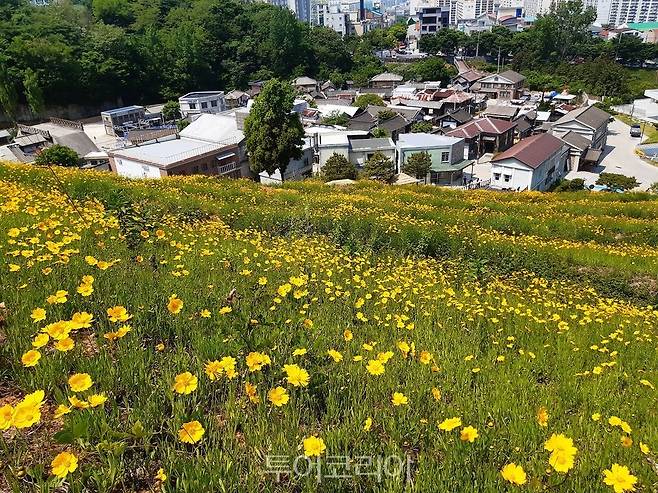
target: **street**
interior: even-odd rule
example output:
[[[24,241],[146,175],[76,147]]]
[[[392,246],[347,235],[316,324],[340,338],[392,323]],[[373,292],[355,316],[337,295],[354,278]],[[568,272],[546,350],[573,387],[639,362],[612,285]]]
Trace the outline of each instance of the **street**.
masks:
[[[566,179],[583,178],[587,186],[595,183],[599,174],[603,172],[616,173],[635,177],[640,184],[639,189],[646,190],[654,183],[658,182],[658,167],[645,161],[635,154],[635,147],[641,140],[630,136],[630,126],[616,119],[609,124],[607,143],[603,158],[593,172],[585,171],[573,171],[567,174]]]

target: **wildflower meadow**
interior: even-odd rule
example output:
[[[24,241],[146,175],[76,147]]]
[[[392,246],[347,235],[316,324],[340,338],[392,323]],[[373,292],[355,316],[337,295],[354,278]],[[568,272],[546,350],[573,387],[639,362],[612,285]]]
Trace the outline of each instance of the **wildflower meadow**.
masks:
[[[135,182],[107,174],[0,164],[0,491],[33,492],[408,491],[437,492],[477,491],[650,492],[658,488],[658,200],[647,194],[505,194],[482,191],[465,193],[430,187],[390,187],[367,183],[336,189],[317,183],[293,183],[277,188],[198,176]]]

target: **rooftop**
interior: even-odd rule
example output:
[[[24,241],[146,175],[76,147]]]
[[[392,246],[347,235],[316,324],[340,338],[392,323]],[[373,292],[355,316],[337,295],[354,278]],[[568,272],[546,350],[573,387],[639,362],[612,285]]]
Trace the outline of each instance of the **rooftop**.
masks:
[[[504,120],[486,117],[473,120],[447,133],[449,136],[465,138],[472,138],[482,133],[497,134],[503,134],[516,126],[516,123]]]
[[[115,115],[133,112],[142,110],[145,110],[144,106],[134,105],[129,106],[108,110],[101,112],[101,115],[113,116]]]
[[[390,73],[388,72],[384,72],[386,73],[379,74],[371,78],[371,82],[394,81],[402,81],[403,77],[397,74]]]
[[[535,170],[564,145],[563,141],[551,134],[547,133],[541,133],[522,140],[513,146],[493,158],[491,162],[497,162],[508,159],[515,159]]]
[[[180,133],[181,137],[203,141],[208,143],[228,145],[238,143],[244,139],[244,133],[238,129],[236,120],[234,114],[201,114],[196,120],[186,127]]]
[[[585,125],[595,129],[607,123],[610,117],[608,113],[594,106],[586,106],[569,112],[554,123],[557,125],[575,120]]]
[[[407,134],[400,134],[398,141],[399,147],[406,148],[426,148],[451,146],[463,139],[460,138],[424,133],[411,133]]]
[[[386,149],[394,149],[395,147],[393,141],[389,138],[382,138],[360,139],[359,138],[350,140],[351,149],[357,151],[362,151]]]
[[[131,159],[151,163],[164,168],[170,167],[184,160],[203,155],[221,149],[223,146],[193,139],[185,138],[180,138],[161,142],[112,151],[112,155],[120,158]]]
[[[191,92],[184,95],[179,98],[179,100],[192,99],[197,99],[205,97],[220,95],[223,95],[223,91],[194,91],[196,92]]]

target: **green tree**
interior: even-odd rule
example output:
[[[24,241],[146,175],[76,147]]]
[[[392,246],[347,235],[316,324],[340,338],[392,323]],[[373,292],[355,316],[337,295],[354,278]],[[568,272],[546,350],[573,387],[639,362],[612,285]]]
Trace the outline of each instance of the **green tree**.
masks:
[[[384,138],[389,136],[389,134],[387,130],[383,128],[379,127],[377,127],[371,132],[374,138]]]
[[[80,159],[74,150],[66,146],[55,144],[40,151],[35,159],[35,164],[40,165],[56,165],[70,167],[77,167],[80,163]]]
[[[359,107],[361,109],[365,109],[369,105],[384,106],[384,102],[382,98],[376,94],[366,93],[367,94],[362,94],[355,99],[353,106]]]
[[[322,177],[325,181],[329,181],[343,179],[356,179],[357,173],[355,165],[348,160],[345,156],[334,152],[325,163],[322,169]]]
[[[245,121],[244,129],[252,172],[258,173],[265,171],[271,175],[278,169],[281,173],[282,181],[290,159],[298,159],[302,156],[301,147],[303,141],[304,131],[298,115],[292,112],[295,96],[295,90],[290,84],[277,79],[273,79],[265,83],[260,93],[254,102],[250,112]]]
[[[571,59],[577,54],[573,48],[587,42],[590,37],[589,28],[596,18],[596,10],[592,7],[585,7],[582,0],[567,0],[565,1],[552,3],[548,13],[539,16],[532,31],[536,34],[541,53],[544,59],[557,58],[562,61]]]
[[[378,121],[379,123],[384,122],[393,118],[398,114],[394,111],[389,109],[382,109],[377,115]]]
[[[390,183],[394,175],[394,165],[392,160],[379,151],[376,151],[366,162],[364,166],[363,172],[366,177],[372,179],[386,183]]]
[[[326,125],[335,125],[344,126],[349,122],[349,117],[343,112],[337,110],[332,112],[328,115],[322,119],[322,123]]]
[[[433,127],[432,123],[425,121],[422,121],[418,122],[414,122],[411,127],[411,132],[414,133],[429,133],[432,131]]]
[[[15,121],[16,114],[16,110],[18,103],[18,94],[14,82],[9,74],[8,66],[5,63],[0,56],[0,108],[6,113],[10,120]]]
[[[24,73],[23,85],[25,90],[25,94],[28,105],[33,114],[37,115],[43,111],[45,106],[43,92],[40,87],[37,73],[31,69],[27,69]]]
[[[94,16],[106,24],[112,24],[120,26],[128,26],[133,22],[134,18],[130,2],[129,0],[92,0],[92,7]]]
[[[432,164],[431,157],[428,152],[424,151],[422,152],[415,153],[408,157],[402,167],[402,171],[411,176],[413,176],[417,179],[422,179],[425,183]]]
[[[639,183],[635,177],[631,177],[615,173],[609,173],[605,172],[600,174],[595,184],[606,186],[612,190],[630,190],[639,186]]]
[[[166,103],[163,107],[161,112],[164,120],[168,122],[177,120],[181,118],[180,106],[178,101],[171,100]]]

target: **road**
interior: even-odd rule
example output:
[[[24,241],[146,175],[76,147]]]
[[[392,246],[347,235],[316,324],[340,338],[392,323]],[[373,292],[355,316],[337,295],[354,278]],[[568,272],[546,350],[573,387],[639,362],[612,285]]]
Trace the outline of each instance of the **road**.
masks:
[[[587,185],[594,184],[598,176],[602,172],[616,173],[635,177],[640,184],[639,189],[646,190],[654,183],[658,183],[658,167],[645,161],[635,154],[635,147],[641,140],[630,136],[630,127],[617,119],[609,124],[607,143],[603,158],[593,172],[583,171],[571,172],[566,175],[566,179],[583,178]]]

